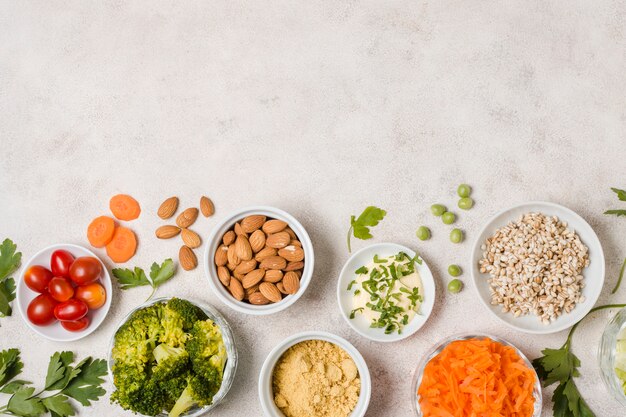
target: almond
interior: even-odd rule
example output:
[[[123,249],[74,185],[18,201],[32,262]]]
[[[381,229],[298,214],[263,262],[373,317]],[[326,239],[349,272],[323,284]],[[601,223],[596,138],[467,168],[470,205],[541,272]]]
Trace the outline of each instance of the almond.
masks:
[[[155,234],[157,238],[162,239],[168,239],[173,237],[179,234],[181,230],[179,227],[172,225],[165,225],[156,229]]]
[[[303,249],[297,246],[290,245],[278,251],[278,255],[286,259],[287,261],[292,262],[302,261],[304,258],[304,253]]]
[[[237,266],[235,270],[235,274],[244,275],[253,270],[256,268],[257,263],[254,259],[250,259],[252,260],[243,261]]]
[[[245,276],[245,274],[239,273],[236,269],[232,271],[232,275],[234,278],[240,281],[242,281]]]
[[[231,264],[229,261],[226,266],[228,270],[232,272],[233,271],[235,270],[236,266],[237,265]]]
[[[179,251],[179,261],[182,268],[187,271],[195,269],[197,265],[197,259],[195,254],[192,249],[187,246],[183,245]]]
[[[213,215],[215,211],[214,206],[212,200],[205,196],[202,196],[200,200],[200,210],[205,217],[209,217]]]
[[[227,256],[228,264],[233,266],[232,270],[241,262],[240,258],[237,256],[236,251],[235,244],[231,244],[228,248]]]
[[[259,286],[259,291],[269,300],[275,303],[282,301],[282,295],[275,285],[272,283],[266,282],[262,282]]]
[[[234,232],[237,236],[241,235],[248,236],[246,232],[244,232],[240,224],[241,223],[235,223],[234,230]]]
[[[253,252],[252,251],[251,246],[246,236],[239,235],[236,240],[234,245],[237,256],[242,260],[248,260],[252,259]]]
[[[302,243],[298,240],[293,239],[290,241],[290,245],[301,247],[302,247]]]
[[[254,305],[265,305],[269,303],[270,302],[261,292],[257,291],[253,293],[248,297],[250,303]]]
[[[244,299],[245,293],[241,283],[237,280],[235,279],[231,279],[228,288],[231,294],[236,300],[241,301]]]
[[[246,233],[251,233],[258,229],[262,227],[266,220],[266,216],[260,215],[252,215],[244,218],[241,222],[241,229]]]
[[[242,281],[243,287],[245,288],[249,288],[259,283],[263,278],[265,274],[265,271],[261,269],[256,269],[246,274]]]
[[[288,265],[285,259],[279,256],[271,256],[262,260],[260,264],[260,268],[264,269],[268,269],[277,270],[283,269]]]
[[[231,230],[229,230],[229,231],[225,233],[222,239],[224,245],[228,246],[235,242],[236,236],[235,232]]]
[[[194,207],[185,209],[182,213],[181,212],[178,216],[176,220],[176,224],[181,228],[187,228],[191,226],[196,220],[198,215],[198,209]]]
[[[267,282],[275,283],[280,282],[283,278],[283,272],[280,270],[267,270],[266,272],[263,280]]]
[[[189,229],[182,229],[181,234],[182,239],[186,246],[187,246],[193,249],[196,248],[200,246],[202,242],[200,236],[195,232]]]
[[[297,274],[293,272],[287,272],[284,276],[282,281],[285,291],[289,294],[295,294],[299,290],[300,286],[300,282]]]
[[[223,266],[227,264],[228,260],[228,249],[225,245],[220,245],[217,249],[215,254],[214,261],[217,266]]]
[[[178,208],[179,200],[177,197],[174,196],[167,199],[162,203],[158,209],[157,214],[161,219],[167,219],[173,216],[177,209]]]
[[[283,282],[282,281],[275,284],[277,288],[281,293],[286,295],[288,294],[285,289],[284,286]]]
[[[266,239],[265,235],[263,231],[257,229],[250,235],[249,240],[252,250],[255,253],[259,252],[259,251],[265,247]]]
[[[295,271],[304,268],[304,262],[302,261],[298,261],[296,262],[289,262],[283,270],[286,272],[289,271]]]
[[[248,299],[254,293],[259,291],[259,285],[257,284],[252,287],[245,289],[245,298]]]
[[[220,265],[217,269],[217,274],[220,281],[225,287],[228,287],[230,283],[231,277],[229,270],[225,267]]]
[[[298,238],[294,231],[291,228],[287,227],[284,231],[288,233],[293,240],[298,240]]]
[[[266,238],[266,244],[268,247],[277,248],[277,249],[286,247],[289,243],[291,241],[291,237],[285,232],[277,232],[279,233],[271,234]]]
[[[264,259],[268,257],[277,255],[277,250],[273,248],[266,247],[260,251],[255,255],[255,259],[259,262],[263,261]]]
[[[263,224],[262,229],[265,233],[270,234],[277,233],[282,231],[287,227],[287,223],[281,220],[276,219],[272,219],[267,221]]]

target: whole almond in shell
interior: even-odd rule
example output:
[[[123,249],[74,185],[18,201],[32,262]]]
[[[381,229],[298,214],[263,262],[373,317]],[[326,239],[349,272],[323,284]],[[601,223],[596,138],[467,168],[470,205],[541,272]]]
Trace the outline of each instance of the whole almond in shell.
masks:
[[[288,295],[284,287],[284,285],[282,281],[275,284],[277,288],[282,294],[287,295]]]
[[[255,258],[259,263],[268,257],[277,255],[277,250],[273,248],[265,247],[257,253],[256,252]]]
[[[224,245],[228,246],[235,242],[236,236],[235,232],[232,230],[228,230],[224,235],[222,240]]]
[[[248,240],[246,236],[239,235],[235,242],[235,252],[238,257],[242,260],[248,260],[252,259],[253,254],[252,249]]]
[[[209,217],[213,215],[215,211],[214,206],[212,200],[205,196],[202,196],[200,200],[200,210],[205,217]]]
[[[289,294],[295,294],[299,290],[300,286],[300,281],[298,275],[291,271],[290,272],[286,272],[283,278],[282,283],[286,292]]]
[[[214,261],[217,266],[223,266],[227,264],[228,262],[228,247],[224,246],[225,245],[220,245],[217,249],[215,253]]]
[[[177,209],[178,208],[179,200],[178,198],[174,196],[167,199],[162,203],[158,209],[157,214],[161,219],[167,219],[173,216]]]
[[[253,293],[248,297],[249,302],[254,305],[265,305],[271,302],[259,291],[257,291]]]
[[[239,281],[235,279],[231,279],[228,287],[229,291],[234,298],[239,301],[243,301],[245,294],[244,289]]]
[[[230,283],[231,277],[230,272],[227,268],[223,266],[219,266],[218,268],[217,266],[217,272],[218,278],[222,284],[226,287],[228,287]]]
[[[162,239],[168,239],[173,237],[179,234],[181,230],[179,227],[172,225],[165,225],[156,229],[155,234],[157,238]]]
[[[191,226],[196,220],[198,215],[198,209],[194,207],[185,209],[182,213],[180,213],[176,220],[176,224],[181,228],[187,228]]]
[[[236,253],[236,249],[235,244],[231,244],[228,248],[227,257],[228,260],[228,264],[232,265],[235,267],[239,264],[241,260],[240,259],[237,255]]]
[[[304,258],[304,250],[297,246],[290,245],[278,251],[278,255],[286,259],[287,261],[292,262],[302,261]]]
[[[277,233],[282,231],[287,227],[287,223],[281,220],[276,219],[272,219],[267,221],[263,224],[262,229],[265,233],[270,234],[272,234]]]
[[[266,241],[266,237],[263,231],[258,229],[257,229],[250,235],[249,240],[251,247],[253,252],[256,253],[263,249],[265,246]]]
[[[289,262],[284,269],[284,271],[295,271],[304,268],[304,262],[302,261],[299,261],[295,262]]]
[[[279,270],[284,269],[287,265],[287,261],[283,258],[279,256],[271,256],[262,260],[259,267],[262,269],[266,269]]]
[[[291,240],[291,237],[285,232],[277,232],[279,233],[270,234],[266,239],[266,246],[278,249],[283,248],[287,246]]]
[[[186,246],[187,246],[193,249],[198,247],[201,246],[202,241],[201,240],[200,236],[195,232],[189,229],[182,229],[181,234],[182,239]]]
[[[280,270],[267,270],[263,279],[264,281],[274,283],[280,282],[283,278],[283,272]]]
[[[262,282],[259,286],[259,291],[269,300],[275,303],[282,301],[282,295],[275,285],[269,282]]]
[[[242,275],[242,276],[255,269],[257,264],[257,260],[252,259],[251,260],[243,261],[236,267],[234,273],[237,274]]]
[[[179,251],[179,261],[182,268],[187,271],[195,269],[197,265],[197,259],[195,254],[192,249],[187,246],[183,245]]]
[[[242,281],[243,287],[246,288],[250,288],[259,283],[263,278],[266,272],[262,269],[256,269],[246,274]]]
[[[244,218],[241,222],[241,229],[246,233],[251,233],[258,229],[262,227],[266,219],[266,216],[260,215],[251,215]]]

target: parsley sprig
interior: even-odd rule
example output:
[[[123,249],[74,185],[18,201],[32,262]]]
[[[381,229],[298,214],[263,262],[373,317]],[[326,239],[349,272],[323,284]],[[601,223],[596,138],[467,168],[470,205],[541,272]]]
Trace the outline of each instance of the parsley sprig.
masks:
[[[352,234],[356,238],[363,240],[371,239],[373,236],[370,232],[369,228],[378,225],[379,222],[385,218],[386,211],[374,206],[368,206],[357,219],[353,214],[350,220],[350,228],[347,237],[347,244],[350,253],[351,251],[351,238]]]
[[[17,246],[7,237],[0,246],[0,317],[10,316],[12,313],[11,303],[15,298],[15,292],[16,286],[15,281],[12,277],[8,277],[20,266],[21,260],[21,252],[16,252]]]
[[[622,216],[626,216],[626,209],[612,209],[604,212],[604,214],[611,215]],[[626,201],[626,190],[615,188],[612,187],[611,190],[616,193],[619,200],[622,201]]]
[[[7,403],[0,406],[0,414],[22,417],[37,417],[49,413],[53,417],[66,417],[76,415],[75,407],[70,398],[86,407],[106,393],[102,386],[107,370],[106,361],[89,357],[72,366],[75,355],[71,352],[55,352],[50,359],[44,389],[36,393],[34,387],[30,386],[31,382],[15,378],[21,373],[23,366],[18,348],[0,351],[0,393],[10,395]]]
[[[121,286],[122,290],[143,286],[152,286],[152,291],[146,301],[150,300],[155,293],[157,288],[172,278],[176,271],[176,266],[172,260],[173,259],[167,259],[160,265],[155,262],[152,264],[150,272],[150,278],[147,277],[143,269],[139,267],[135,267],[134,270],[123,268],[116,268],[112,270],[113,275],[116,277]]]

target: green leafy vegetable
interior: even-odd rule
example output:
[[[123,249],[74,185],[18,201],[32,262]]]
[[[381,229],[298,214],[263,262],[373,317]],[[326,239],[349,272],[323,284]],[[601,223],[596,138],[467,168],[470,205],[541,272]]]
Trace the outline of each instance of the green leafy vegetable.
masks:
[[[15,291],[16,287],[14,279],[9,277],[19,266],[21,261],[21,252],[16,252],[17,246],[7,237],[0,246],[0,317],[10,316],[12,313],[12,309],[10,304],[15,298]]]
[[[0,414],[5,414],[21,417],[37,417],[49,413],[53,417],[67,417],[76,415],[76,411],[70,399],[76,400],[84,406],[90,406],[92,401],[96,401],[105,394],[105,390],[101,387],[104,382],[104,377],[107,373],[106,361],[99,359],[93,360],[90,356],[72,367],[74,356],[72,352],[57,352],[51,355],[43,391],[35,393],[35,388],[30,386],[31,382],[14,379],[21,371],[23,365],[20,359],[20,352],[16,349],[9,349],[0,352],[0,392],[11,395],[6,405],[0,405]]]
[[[611,209],[613,210],[608,210],[603,213],[607,215],[626,216],[626,209]],[[612,187],[611,190],[616,193],[619,200],[622,201],[626,201],[626,190],[615,188]]]
[[[558,384],[555,390],[552,398],[553,404],[553,415],[556,417],[594,417],[594,414],[584,400],[574,382],[574,378],[580,376],[579,368],[581,364],[580,360],[571,352],[572,336],[577,327],[582,321],[582,319],[570,329],[566,342],[560,349],[551,349],[547,348],[542,351],[543,356],[532,360],[533,365],[536,370],[539,377],[543,382],[543,386],[549,386],[554,384]],[[613,308],[621,308],[626,306],[626,304],[614,304],[595,307],[587,315],[599,310]]]
[[[167,259],[160,265],[155,262],[152,265],[150,271],[150,278],[147,277],[143,269],[139,267],[135,267],[134,270],[123,268],[116,268],[112,270],[113,275],[116,277],[121,286],[122,290],[143,286],[151,286],[153,290],[146,301],[152,298],[158,287],[159,287],[173,277],[176,271],[176,266],[172,260],[173,259]]]
[[[350,220],[350,227],[348,234],[347,241],[349,252],[351,252],[351,238],[352,234],[356,238],[363,240],[369,239],[373,237],[369,228],[378,225],[379,222],[385,218],[386,211],[374,206],[368,206],[357,219],[353,214]]]

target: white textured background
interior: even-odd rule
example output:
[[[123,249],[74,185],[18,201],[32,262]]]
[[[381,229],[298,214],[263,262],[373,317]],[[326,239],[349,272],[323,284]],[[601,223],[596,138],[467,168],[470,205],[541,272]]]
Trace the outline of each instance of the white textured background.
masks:
[[[0,13],[0,236],[13,238],[26,259],[46,245],[61,242],[86,244],[85,229],[93,217],[108,213],[108,198],[118,192],[133,194],[143,206],[142,217],[129,225],[139,234],[140,248],[130,267],[177,255],[178,241],[156,241],[152,232],[161,223],[154,213],[163,198],[178,194],[184,206],[195,205],[203,193],[215,200],[218,218],[241,206],[259,203],[281,207],[299,218],[311,234],[316,252],[315,280],[299,302],[285,312],[264,319],[240,315],[221,305],[209,291],[201,271],[180,272],[158,294],[197,297],[217,305],[234,326],[241,358],[234,387],[215,416],[260,416],[255,384],[262,361],[273,346],[288,335],[306,329],[328,330],[350,339],[365,356],[375,381],[368,417],[409,417],[410,377],[422,353],[441,338],[462,331],[479,330],[507,338],[532,358],[543,348],[561,346],[567,334],[531,337],[509,330],[485,312],[470,285],[457,297],[441,291],[433,316],[421,332],[403,342],[383,346],[358,337],[341,319],[334,295],[337,275],[348,255],[344,240],[349,218],[371,203],[388,209],[389,215],[374,232],[376,241],[390,240],[417,248],[433,268],[442,291],[446,265],[456,261],[467,269],[471,242],[479,227],[497,210],[527,200],[551,200],[576,210],[596,229],[607,255],[607,284],[600,302],[626,300],[626,287],[616,297],[607,296],[626,251],[626,219],[607,218],[600,213],[617,201],[608,186],[626,187],[626,4],[618,1],[278,1],[46,1],[30,2],[1,0]],[[110,315],[101,328],[86,340],[66,345],[46,342],[29,330],[18,316],[1,320],[0,348],[22,348],[28,380],[42,381],[49,354],[61,349],[102,357],[118,320],[147,296],[148,290],[137,289],[123,293],[116,289]],[[604,325],[612,313],[602,311],[579,328],[573,347],[584,363],[578,385],[598,417],[624,415],[600,382],[595,352]],[[455,205],[454,189],[460,181],[473,185],[476,208],[459,216],[469,240],[457,247],[449,244],[445,227],[427,213],[431,202]],[[127,416],[105,398],[81,416]],[[414,230],[422,223],[432,226],[434,239],[423,244],[414,238]],[[205,237],[217,220],[201,218],[194,227]],[[552,415],[548,395],[543,415]]]

